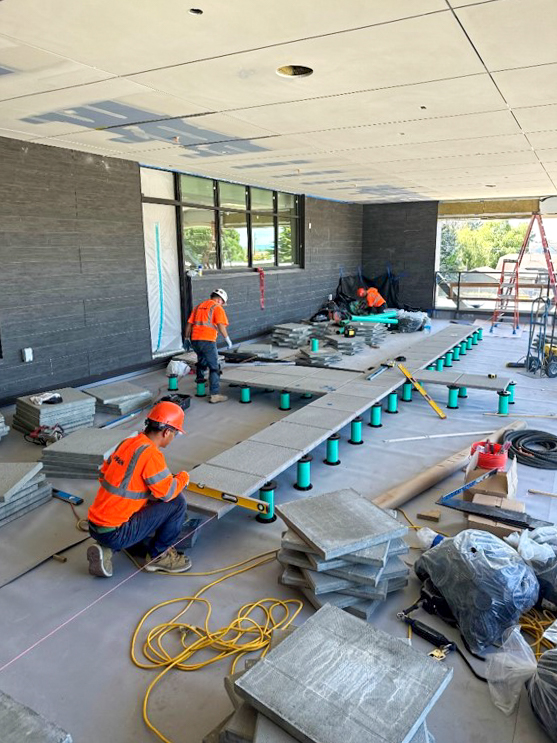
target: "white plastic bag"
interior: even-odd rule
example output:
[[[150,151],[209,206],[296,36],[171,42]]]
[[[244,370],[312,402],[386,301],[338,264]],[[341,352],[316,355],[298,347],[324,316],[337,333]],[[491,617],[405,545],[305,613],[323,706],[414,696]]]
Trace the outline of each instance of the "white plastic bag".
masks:
[[[538,720],[548,735],[551,741],[557,743],[557,649],[545,651],[539,660],[536,671],[533,677],[528,683],[527,689],[532,708]]]
[[[518,536],[517,532],[512,534],[505,540],[516,549],[525,562],[531,565],[533,561],[544,564],[551,560],[555,560],[555,553],[550,544],[545,541],[540,542],[533,538],[533,532],[529,532],[525,530],[520,535],[517,541],[516,537]]]
[[[505,715],[510,715],[517,706],[523,685],[536,673],[537,665],[535,655],[521,634],[519,625],[504,632],[503,642],[500,648],[488,656],[486,660],[486,676],[492,701]]]
[[[187,374],[190,370],[188,364],[181,360],[172,360],[167,364],[166,375],[168,377],[172,376],[181,377]]]

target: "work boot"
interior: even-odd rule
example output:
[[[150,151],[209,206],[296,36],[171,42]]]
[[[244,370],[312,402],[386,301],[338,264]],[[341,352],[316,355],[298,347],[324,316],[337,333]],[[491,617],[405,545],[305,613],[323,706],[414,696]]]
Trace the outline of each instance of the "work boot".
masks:
[[[179,553],[173,546],[156,558],[152,559],[147,555],[144,569],[149,572],[181,573],[186,572],[191,569],[192,565],[191,560],[186,556]]]
[[[209,402],[214,404],[217,403],[224,402],[228,400],[228,397],[224,395],[220,394],[211,394],[209,398]]]
[[[113,554],[112,550],[97,543],[93,543],[87,550],[87,557],[89,564],[89,573],[94,576],[101,577],[112,577],[113,573],[112,558]]]

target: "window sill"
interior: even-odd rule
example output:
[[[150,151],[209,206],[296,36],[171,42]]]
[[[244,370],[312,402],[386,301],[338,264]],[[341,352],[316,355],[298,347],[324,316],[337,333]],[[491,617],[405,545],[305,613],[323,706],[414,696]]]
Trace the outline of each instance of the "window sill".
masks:
[[[255,269],[237,269],[203,270],[203,276],[194,278],[203,280],[203,278],[209,278],[213,279],[216,277],[224,278],[243,277],[252,275],[257,277],[258,273]],[[287,267],[275,267],[277,266],[266,267],[262,266],[263,271],[266,273],[299,273],[304,272],[305,269],[299,266]]]

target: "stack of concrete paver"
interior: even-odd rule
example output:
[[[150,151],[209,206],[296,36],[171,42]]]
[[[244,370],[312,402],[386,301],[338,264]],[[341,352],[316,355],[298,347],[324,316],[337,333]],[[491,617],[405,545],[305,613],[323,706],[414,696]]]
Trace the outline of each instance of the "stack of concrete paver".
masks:
[[[2,462],[0,466],[0,527],[22,516],[41,505],[50,499],[52,495],[52,487],[46,480],[45,474],[41,471],[43,467],[41,463],[11,462]]]
[[[136,410],[143,408],[151,403],[153,396],[150,391],[133,384],[125,381],[121,381],[92,388],[86,390],[87,394],[93,396],[96,400],[96,408],[98,412],[104,412],[116,415],[124,415]]]
[[[243,343],[238,346],[237,352],[241,354],[250,354],[259,358],[272,359],[278,359],[279,355],[278,353],[271,344]]]
[[[300,357],[303,359],[304,363],[313,366],[331,365],[342,361],[342,354],[331,349],[321,349],[315,352],[304,349],[300,350]]]
[[[327,341],[331,346],[344,355],[354,355],[365,350],[366,345],[364,339],[356,336],[351,338],[340,335],[327,336]]]
[[[387,513],[352,489],[346,489],[290,502],[277,507],[277,511],[289,528],[283,535],[278,558],[284,569],[280,579],[281,583],[299,588],[307,599],[317,608],[330,604],[343,609],[367,621],[392,591],[403,589],[408,583],[409,568],[399,557],[409,551],[403,539],[409,529]]]
[[[225,684],[235,711],[204,739],[204,743],[335,743],[342,741],[353,743],[427,743],[431,740],[426,724],[426,717],[452,678],[452,668],[409,646],[405,640],[394,637],[330,605],[321,609],[301,626],[270,648],[266,655],[244,671],[230,676]]]
[[[387,326],[381,323],[365,322],[360,323],[351,323],[351,325],[355,330],[358,338],[362,338],[367,345],[379,345],[385,341],[388,333]]]
[[[47,447],[43,450],[42,459],[44,466],[44,471],[47,476],[72,479],[96,479],[99,474],[99,468],[123,439],[122,432],[117,429],[94,429],[75,432]],[[129,433],[130,438],[135,433]]]
[[[1,413],[0,414],[0,440],[8,434],[10,429],[5,422],[5,419]]]
[[[95,400],[92,396],[73,388],[63,388],[52,391],[61,396],[62,402],[51,404],[45,402],[38,404],[31,401],[31,396],[16,398],[16,410],[13,421],[13,428],[24,433],[28,433],[41,426],[46,426],[50,427],[59,424],[67,434],[80,428],[93,426],[95,411]]]
[[[273,332],[271,338],[272,342],[279,346],[291,348],[299,348],[310,343],[310,338],[315,337],[314,333],[314,329],[311,325],[298,323],[287,323],[274,326]]]

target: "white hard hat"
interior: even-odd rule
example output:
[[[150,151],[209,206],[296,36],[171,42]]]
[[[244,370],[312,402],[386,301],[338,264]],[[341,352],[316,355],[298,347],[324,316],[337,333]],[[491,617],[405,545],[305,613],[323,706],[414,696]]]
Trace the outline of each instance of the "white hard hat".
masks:
[[[220,288],[216,288],[212,293],[215,295],[217,295],[222,298],[225,304],[227,303],[228,297],[227,293],[224,289]]]

